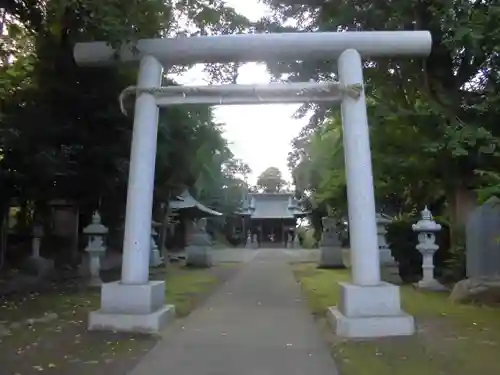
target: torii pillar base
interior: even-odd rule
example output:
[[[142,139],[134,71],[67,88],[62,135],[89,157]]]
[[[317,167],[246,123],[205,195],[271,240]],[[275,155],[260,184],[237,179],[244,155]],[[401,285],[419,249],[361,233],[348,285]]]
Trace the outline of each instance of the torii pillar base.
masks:
[[[158,334],[169,323],[175,319],[175,307],[172,305],[165,305],[165,281],[151,281],[146,284],[134,285],[121,284],[121,282],[114,282],[103,284],[101,294],[101,309],[89,313],[88,329],[91,331],[108,331],[127,332],[151,334]]]
[[[401,310],[400,305],[400,300],[399,287],[388,283],[382,282],[378,285],[374,286],[361,286],[348,283],[340,283],[341,291],[341,298],[338,306],[330,307],[327,312],[328,319],[335,332],[338,336],[349,338],[372,338],[396,336],[407,336],[415,334],[415,325],[413,317]]]

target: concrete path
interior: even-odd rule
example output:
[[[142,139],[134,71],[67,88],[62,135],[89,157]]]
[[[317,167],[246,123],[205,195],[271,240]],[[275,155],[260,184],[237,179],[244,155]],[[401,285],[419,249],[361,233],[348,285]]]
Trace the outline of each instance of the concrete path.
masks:
[[[299,286],[294,279],[284,251],[279,249],[263,249],[256,251],[257,255],[246,263],[238,274],[209,298],[205,304],[195,311],[190,316],[167,329],[164,339],[146,356],[130,375],[299,375],[336,375],[337,371],[327,346],[320,333],[301,295]]]

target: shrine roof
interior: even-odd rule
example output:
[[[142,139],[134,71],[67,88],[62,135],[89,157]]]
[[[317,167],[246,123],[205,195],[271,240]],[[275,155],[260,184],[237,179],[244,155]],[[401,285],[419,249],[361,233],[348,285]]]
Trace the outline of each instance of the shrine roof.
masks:
[[[249,193],[244,205],[243,210],[239,213],[242,215],[250,216],[251,219],[292,219],[308,214],[300,208],[297,201],[294,197],[292,193]]]
[[[200,213],[207,214],[207,216],[220,216],[223,214],[207,207],[198,201],[191,195],[187,189],[179,195],[174,198],[177,200],[171,200],[169,203],[170,208],[174,211],[189,210],[196,210]]]

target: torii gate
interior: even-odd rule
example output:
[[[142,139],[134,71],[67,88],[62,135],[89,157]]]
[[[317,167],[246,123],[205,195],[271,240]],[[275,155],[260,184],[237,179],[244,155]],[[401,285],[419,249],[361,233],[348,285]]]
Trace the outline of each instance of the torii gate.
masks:
[[[378,32],[321,32],[208,36],[139,40],[134,53],[129,46],[124,46],[119,53],[121,61],[139,63],[137,87],[126,89],[125,93],[136,92],[133,133],[130,162],[121,281],[102,285],[101,310],[90,313],[89,330],[103,330],[157,332],[174,314],[173,306],[164,304],[164,281],[149,281],[149,254],[159,107],[191,103],[220,105],[227,104],[293,103],[302,102],[341,102],[348,202],[352,271],[352,283],[342,283],[340,306],[330,308],[328,315],[335,324],[337,334],[347,337],[375,337],[414,334],[414,322],[412,317],[401,311],[399,287],[381,281],[377,241],[375,204],[368,124],[363,79],[362,57],[403,56],[426,56],[430,53],[432,40],[428,31],[382,31]],[[338,82],[255,85],[215,85],[192,87],[161,87],[164,67],[200,63],[258,61],[294,61],[307,59],[338,60]],[[74,51],[75,62],[80,65],[109,65],[114,63],[113,56],[115,51],[104,42],[78,43]]]

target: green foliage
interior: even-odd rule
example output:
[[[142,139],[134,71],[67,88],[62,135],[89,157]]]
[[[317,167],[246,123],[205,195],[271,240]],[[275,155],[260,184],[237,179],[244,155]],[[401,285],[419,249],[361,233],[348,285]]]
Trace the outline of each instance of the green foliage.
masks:
[[[314,228],[299,228],[298,233],[299,239],[301,243],[301,246],[306,249],[310,249],[317,248],[318,246],[318,242],[315,236],[315,232]]]
[[[482,183],[480,187],[476,190],[479,204],[482,204],[492,197],[500,197],[500,173],[493,171],[487,171],[477,170],[476,173],[480,178]]]
[[[115,0],[103,2],[93,0],[52,0],[41,2],[26,0],[7,0],[5,4],[4,42],[0,47],[0,179],[0,207],[15,198],[21,202],[35,202],[38,211],[52,198],[70,198],[77,201],[84,212],[89,212],[99,205],[108,225],[122,222],[123,218],[133,117],[124,117],[116,101],[122,89],[135,83],[137,69],[119,65],[111,68],[79,68],[73,60],[73,45],[80,41],[105,40],[114,47],[126,42],[134,43],[138,38],[176,35],[187,26],[176,23],[180,19],[185,20],[192,34],[228,33],[245,28],[249,22],[219,1],[206,1]],[[161,203],[187,186],[203,201],[225,212],[235,206],[241,184],[236,170],[245,164],[233,157],[223,136],[221,125],[214,122],[211,110],[205,106],[162,109],[160,116],[156,164],[155,203]],[[233,78],[233,71],[224,66],[209,66],[210,77],[225,81]]]
[[[500,135],[496,123],[499,116],[500,84],[498,51],[500,26],[497,22],[500,10],[494,1],[483,2],[423,0],[411,2],[400,0],[391,2],[391,6],[381,2],[337,1],[324,1],[308,6],[277,6],[275,2],[269,1],[275,13],[260,24],[261,28],[285,31],[300,30],[368,31],[373,30],[429,30],[433,38],[433,49],[428,59],[388,58],[367,61],[364,71],[367,91],[374,179],[378,206],[396,213],[409,212],[426,204],[442,202],[437,211],[447,208],[450,213],[459,212],[454,209],[456,192],[465,189],[478,189],[486,195],[496,194],[495,188],[475,172],[479,170],[491,172],[500,168],[498,149]],[[299,115],[314,112],[309,124],[294,141],[289,163],[299,193],[308,192],[317,206],[327,204],[345,213],[345,182],[341,157],[335,157],[340,142],[318,141],[323,138],[326,130],[340,118],[339,111],[327,107],[306,105],[299,111]],[[285,73],[290,80],[305,80],[309,78],[337,79],[328,62],[309,62],[269,64],[269,70],[281,79]],[[293,20],[296,27],[282,27],[284,20]],[[452,216],[454,222],[460,219]]]
[[[264,171],[260,174],[257,180],[257,187],[264,192],[269,193],[274,193],[282,191],[283,188],[286,183],[287,182],[283,179],[281,171],[275,167],[269,167]]]

